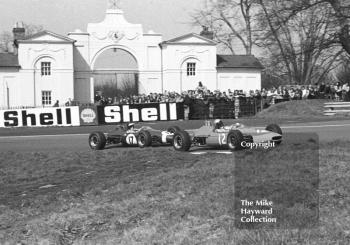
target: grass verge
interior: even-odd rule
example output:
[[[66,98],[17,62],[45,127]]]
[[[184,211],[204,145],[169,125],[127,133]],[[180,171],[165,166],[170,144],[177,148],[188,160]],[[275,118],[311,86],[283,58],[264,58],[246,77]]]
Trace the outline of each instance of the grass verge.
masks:
[[[349,218],[350,191],[348,183],[350,172],[350,154],[348,150],[349,142],[337,142],[320,144],[320,183],[319,187],[320,205],[319,225],[313,229],[240,230],[235,228],[232,207],[234,202],[235,162],[232,155],[217,154],[215,150],[209,150],[207,154],[197,155],[175,152],[171,147],[155,147],[140,149],[136,148],[132,151],[121,148],[95,152],[59,152],[53,153],[37,152],[30,154],[10,152],[0,154],[0,244],[17,244],[39,244],[45,242],[52,244],[272,244],[350,244],[350,225]],[[290,156],[291,149],[295,152],[303,147],[290,145],[287,141],[274,150],[279,157]],[[240,157],[249,159],[251,155],[240,151]],[[290,164],[295,160],[289,157]]]
[[[268,119],[269,118],[273,118],[281,120],[285,119],[289,120],[298,119],[305,119],[309,120],[314,119],[312,120],[319,119],[339,119],[337,120],[344,119],[350,119],[350,114],[340,114],[332,116],[324,116],[323,113],[325,109],[324,107],[324,103],[329,102],[334,102],[331,100],[324,100],[314,99],[312,100],[299,100],[283,102],[273,105],[266,109],[258,113],[255,117],[260,119],[264,118]]]

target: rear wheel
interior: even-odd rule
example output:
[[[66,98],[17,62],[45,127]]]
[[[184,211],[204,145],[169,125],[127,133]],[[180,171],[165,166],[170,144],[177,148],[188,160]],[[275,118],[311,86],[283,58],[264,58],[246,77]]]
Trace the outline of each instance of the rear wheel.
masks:
[[[101,132],[94,132],[90,134],[89,139],[89,145],[91,149],[96,150],[100,150],[104,149],[104,148],[106,144],[106,139],[105,135]]]
[[[121,141],[122,146],[124,147],[128,147],[129,145],[126,140],[126,136],[122,136]]]
[[[230,150],[237,150],[242,148],[241,144],[244,140],[244,137],[241,131],[237,130],[232,130],[228,133],[227,140],[227,145]]]
[[[186,131],[176,131],[173,138],[173,146],[175,150],[180,151],[187,151],[190,149],[191,145],[191,139],[189,135]]]
[[[167,132],[172,133],[174,133],[178,131],[182,131],[181,130],[178,126],[172,126],[167,128]]]
[[[145,131],[141,131],[140,133],[139,131],[138,140],[138,146],[141,147],[147,147],[151,145],[152,143],[152,137],[150,133],[151,132]]]

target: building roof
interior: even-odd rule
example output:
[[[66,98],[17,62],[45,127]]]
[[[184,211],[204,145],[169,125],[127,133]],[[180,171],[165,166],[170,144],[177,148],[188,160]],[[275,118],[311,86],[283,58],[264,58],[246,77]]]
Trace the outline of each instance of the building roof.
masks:
[[[264,67],[257,58],[253,55],[217,55],[217,67],[220,68],[249,68],[264,69]]]
[[[72,43],[76,41],[70,38],[53,32],[45,30],[42,31],[41,31],[32,35],[28,36],[23,40],[19,40],[19,42],[27,42],[36,41],[35,39],[43,36],[48,35],[56,38],[58,42],[59,41],[67,42]]]
[[[0,67],[12,67],[19,68],[20,66],[18,60],[18,56],[11,53],[0,53]]]
[[[181,41],[191,38],[197,38],[197,39],[202,41],[203,42],[198,42],[198,44],[207,45],[217,45],[217,41],[216,43],[215,41],[202,36],[195,33],[190,33],[165,41],[162,42],[161,45],[168,44],[190,44],[188,43],[181,43]]]

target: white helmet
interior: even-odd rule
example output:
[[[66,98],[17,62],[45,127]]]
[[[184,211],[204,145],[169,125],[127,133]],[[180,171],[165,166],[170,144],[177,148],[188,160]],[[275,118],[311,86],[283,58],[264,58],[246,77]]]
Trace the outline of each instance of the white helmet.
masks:
[[[218,129],[224,126],[224,125],[221,119],[217,119],[214,121],[214,125],[216,129]]]
[[[128,130],[133,129],[135,124],[133,123],[129,123],[127,126],[127,128]]]

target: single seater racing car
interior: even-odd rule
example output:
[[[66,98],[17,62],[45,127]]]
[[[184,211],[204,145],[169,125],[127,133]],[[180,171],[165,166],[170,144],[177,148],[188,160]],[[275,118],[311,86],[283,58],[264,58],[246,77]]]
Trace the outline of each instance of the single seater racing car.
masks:
[[[258,143],[271,142],[277,145],[282,142],[282,130],[277,124],[269,124],[264,130],[257,129],[252,127],[247,127],[242,124],[238,123],[228,126],[224,126],[223,122],[219,119],[216,119],[213,124],[211,121],[206,121],[205,125],[197,129],[175,131],[173,138],[173,146],[176,151],[188,151],[193,146],[203,146],[224,147],[231,150],[235,150],[244,148],[243,145],[249,145],[249,143]]]
[[[134,123],[130,123],[126,126],[122,125],[118,125],[114,130],[108,133],[104,133],[100,131],[95,131],[89,135],[89,145],[91,149],[96,150],[100,150],[104,149],[106,145],[113,145],[120,144],[123,146],[135,146],[144,147],[149,146],[156,143],[161,144],[172,144],[173,135],[177,131],[181,129],[175,126],[170,127],[165,131],[154,129],[148,126],[144,126],[139,128],[135,128]]]

